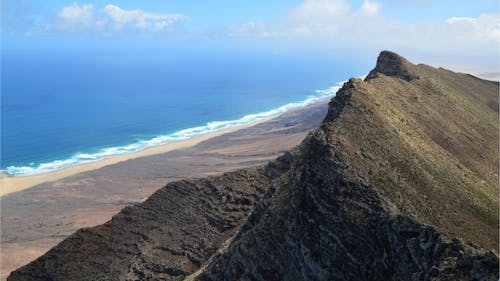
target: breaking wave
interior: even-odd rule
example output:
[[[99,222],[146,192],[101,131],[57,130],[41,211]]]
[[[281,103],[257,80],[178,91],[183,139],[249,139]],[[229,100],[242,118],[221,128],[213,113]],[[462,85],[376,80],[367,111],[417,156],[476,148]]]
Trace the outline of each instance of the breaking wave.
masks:
[[[246,115],[238,119],[223,121],[215,121],[209,122],[205,125],[180,130],[170,134],[162,135],[146,140],[139,140],[128,145],[104,148],[94,153],[77,153],[66,159],[37,164],[33,163],[27,166],[9,166],[3,171],[15,176],[34,175],[54,171],[80,164],[92,162],[119,155],[134,153],[149,147],[167,144],[172,142],[190,139],[205,134],[214,132],[225,129],[248,124],[254,122],[273,118],[291,110],[305,107],[312,104],[327,100],[335,95],[342,83],[337,84],[337,85],[324,90],[319,90],[315,91],[315,95],[312,95],[301,101],[289,103],[268,111]]]

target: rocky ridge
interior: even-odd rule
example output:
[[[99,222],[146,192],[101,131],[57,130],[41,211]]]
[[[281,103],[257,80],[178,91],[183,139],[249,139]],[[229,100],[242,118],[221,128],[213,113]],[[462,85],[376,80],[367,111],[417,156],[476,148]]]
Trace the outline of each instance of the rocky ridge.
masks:
[[[384,51],[379,56],[376,67],[364,80],[350,79],[331,101],[328,113],[320,127],[309,134],[301,145],[265,166],[237,171],[205,179],[170,183],[158,191],[142,204],[125,208],[108,223],[94,228],[80,230],[38,259],[12,273],[8,280],[498,280],[498,259],[495,253],[480,248],[498,249],[498,83],[423,65],[415,65],[395,53]]]

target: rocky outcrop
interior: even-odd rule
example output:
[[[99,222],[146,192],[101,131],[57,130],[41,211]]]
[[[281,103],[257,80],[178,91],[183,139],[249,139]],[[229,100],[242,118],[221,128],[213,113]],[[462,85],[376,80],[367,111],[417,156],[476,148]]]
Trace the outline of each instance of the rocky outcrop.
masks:
[[[480,248],[498,249],[498,112],[492,104],[498,104],[498,83],[423,65],[414,65],[393,52],[381,52],[375,68],[364,80],[350,79],[331,102],[328,113],[320,127],[309,134],[302,144],[264,167],[242,170],[212,178],[172,183],[161,189],[141,205],[126,208],[105,225],[79,231],[35,261],[11,274],[8,280],[498,280],[498,259],[495,253]]]
[[[378,74],[383,74],[387,76],[392,76],[400,78],[405,80],[410,81],[414,79],[418,79],[419,77],[416,73],[414,65],[406,60],[406,59],[395,53],[388,51],[382,51],[378,57],[376,67],[367,75],[366,79],[376,78]]]
[[[219,248],[221,244],[232,236],[238,227],[253,210],[256,203],[262,198],[272,196],[273,183],[287,167],[286,159],[281,159],[263,168],[248,169],[205,179],[169,183],[141,204],[125,208],[110,221],[101,226],[79,230],[52,249],[42,257],[12,273],[7,280],[172,280],[181,280],[187,275],[195,271]]]

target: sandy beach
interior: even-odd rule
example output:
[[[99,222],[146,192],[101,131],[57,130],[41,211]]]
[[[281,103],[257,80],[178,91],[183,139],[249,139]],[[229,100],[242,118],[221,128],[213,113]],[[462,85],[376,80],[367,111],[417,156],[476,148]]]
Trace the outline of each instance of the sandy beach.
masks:
[[[243,125],[229,128],[210,133],[205,134],[189,139],[152,147],[146,148],[137,152],[128,154],[118,155],[92,162],[85,163],[50,172],[35,175],[23,176],[12,176],[5,173],[0,174],[0,196],[26,189],[45,182],[51,182],[71,176],[80,173],[94,170],[113,164],[119,163],[128,160],[158,154],[165,153],[173,150],[191,147],[206,140],[228,133],[236,131],[259,124],[267,120],[262,120]]]
[[[5,280],[11,271],[32,261],[78,229],[98,225],[107,221],[124,207],[142,202],[157,190],[169,182],[189,178],[199,178],[266,163],[300,143],[309,131],[317,127],[326,114],[327,101],[300,109],[291,111],[272,119],[201,136],[197,138],[146,149],[137,153],[114,157],[100,161],[76,166],[51,173],[25,177],[7,177],[2,179],[1,220],[0,280]]]

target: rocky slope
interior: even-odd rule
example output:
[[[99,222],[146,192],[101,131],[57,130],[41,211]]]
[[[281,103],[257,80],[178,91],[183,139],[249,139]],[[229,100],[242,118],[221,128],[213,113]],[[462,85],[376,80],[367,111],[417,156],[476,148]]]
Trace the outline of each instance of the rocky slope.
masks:
[[[330,103],[329,111],[321,126],[310,134],[299,147],[263,167],[243,170],[201,180],[174,182],[162,188],[142,204],[125,208],[109,222],[99,227],[80,230],[38,259],[12,273],[8,280],[498,280],[498,259],[495,254],[479,247],[498,251],[498,83],[423,65],[414,65],[393,52],[381,52],[374,70],[364,80],[350,79]]]

